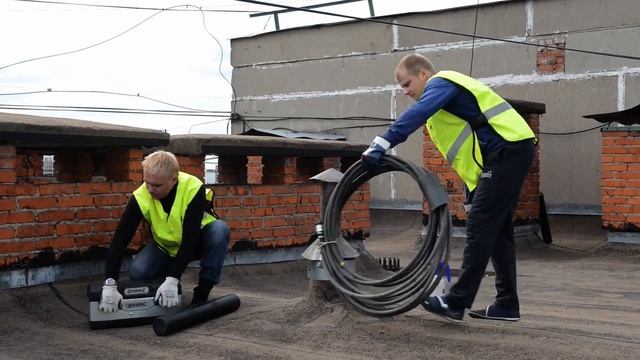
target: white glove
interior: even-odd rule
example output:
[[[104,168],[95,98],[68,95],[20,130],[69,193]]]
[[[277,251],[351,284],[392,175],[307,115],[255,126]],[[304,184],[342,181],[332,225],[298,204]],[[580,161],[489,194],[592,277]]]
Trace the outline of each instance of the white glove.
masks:
[[[113,312],[117,311],[121,302],[123,298],[117,289],[117,285],[116,281],[112,278],[106,279],[102,289],[101,298],[99,305],[99,310],[105,312]]]
[[[154,298],[154,300],[160,304],[160,306],[169,308],[174,307],[180,304],[180,301],[178,295],[178,289],[179,279],[172,277],[166,277],[165,281],[162,284],[158,289]]]

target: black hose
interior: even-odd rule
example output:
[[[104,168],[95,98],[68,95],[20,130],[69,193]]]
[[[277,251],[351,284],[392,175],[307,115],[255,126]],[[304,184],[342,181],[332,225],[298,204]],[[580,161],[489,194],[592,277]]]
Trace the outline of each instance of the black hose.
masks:
[[[449,241],[452,229],[451,218],[448,208],[448,197],[440,184],[438,177],[422,168],[391,155],[384,155],[378,170],[374,172],[367,171],[360,160],[350,167],[336,186],[329,199],[323,215],[323,232],[324,238],[321,242],[322,261],[330,276],[330,281],[349,303],[359,311],[367,315],[379,317],[392,316],[406,312],[417,306],[427,294],[433,292],[443,275],[442,271],[438,271],[439,264],[448,262],[449,253]],[[390,276],[382,279],[371,279],[354,272],[344,266],[344,260],[335,241],[340,234],[341,216],[342,208],[350,197],[363,183],[376,176],[391,171],[400,171],[409,174],[418,184],[429,207],[429,220],[426,226],[426,235],[422,235],[418,252],[415,258],[404,268]]]

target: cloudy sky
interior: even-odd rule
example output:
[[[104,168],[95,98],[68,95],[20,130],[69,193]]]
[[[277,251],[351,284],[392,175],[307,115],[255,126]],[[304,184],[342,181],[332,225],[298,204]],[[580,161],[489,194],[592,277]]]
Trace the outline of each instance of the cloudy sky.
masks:
[[[224,77],[231,81],[231,68],[229,64],[230,39],[274,30],[273,18],[266,17],[248,17],[251,11],[269,11],[277,9],[229,0],[191,1],[141,0],[57,0],[49,2],[10,0],[0,0],[0,111],[72,118],[165,130],[173,134],[196,133],[226,133],[227,117],[230,110],[231,89]],[[373,0],[376,16],[413,11],[421,11],[476,4],[478,0]],[[345,19],[300,13],[280,15],[280,27],[289,28]],[[370,15],[367,1],[325,8],[324,11],[362,17]],[[330,0],[274,0],[270,2],[298,7],[325,2]],[[91,108],[100,112],[52,111],[53,107]],[[138,114],[151,111],[188,112],[193,116]],[[169,9],[165,11],[159,10],[84,6],[80,4]],[[104,113],[106,108],[127,109],[128,113]],[[26,106],[45,110],[21,110]]]

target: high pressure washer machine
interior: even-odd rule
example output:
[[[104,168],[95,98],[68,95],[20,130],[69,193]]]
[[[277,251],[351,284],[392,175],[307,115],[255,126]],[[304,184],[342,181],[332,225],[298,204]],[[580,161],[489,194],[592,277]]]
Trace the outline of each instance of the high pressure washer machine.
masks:
[[[169,335],[180,330],[227,314],[236,311],[240,305],[240,298],[234,294],[226,295],[209,301],[199,306],[187,307],[178,306],[171,308],[162,307],[154,301],[155,294],[162,281],[150,282],[118,281],[118,291],[122,294],[123,299],[117,311],[106,313],[98,309],[102,291],[103,282],[91,283],[87,286],[87,294],[89,301],[89,325],[91,329],[99,329],[149,324],[153,324],[153,328],[156,334],[160,336]],[[181,300],[182,290],[180,284],[177,291]]]

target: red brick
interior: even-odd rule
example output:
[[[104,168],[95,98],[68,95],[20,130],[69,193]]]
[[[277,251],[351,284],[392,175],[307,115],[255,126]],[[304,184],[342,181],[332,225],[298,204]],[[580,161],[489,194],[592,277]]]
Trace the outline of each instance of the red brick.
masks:
[[[273,229],[273,236],[277,238],[279,237],[283,237],[290,236],[294,235],[294,229],[290,227],[284,227],[282,228],[277,228]]]
[[[115,231],[118,225],[119,221],[117,220],[107,220],[103,221],[100,221],[95,223],[94,230],[96,232],[104,232]]]
[[[39,237],[46,236],[50,236],[55,234],[55,227],[52,225],[44,225],[42,224],[34,225],[28,224],[30,225],[18,225],[16,232],[16,237],[21,238]]]
[[[4,169],[11,170],[15,171],[16,165],[16,161],[15,157],[10,157],[12,158],[0,158],[0,169]]]
[[[269,238],[273,237],[273,230],[271,229],[252,229],[251,231],[250,229],[251,239],[255,240],[260,239]]]
[[[36,241],[4,241],[0,243],[0,254],[18,253],[22,253],[35,251],[39,249],[38,242]]]
[[[102,206],[121,205],[125,204],[128,202],[128,198],[124,195],[120,194],[114,194],[112,195],[103,195],[95,196],[94,201],[95,205],[98,206]]]
[[[76,247],[75,236],[55,236],[57,237],[41,239],[39,241],[39,248],[69,249]]]
[[[4,170],[0,170],[0,182],[3,183],[15,183],[16,181],[16,174],[15,170],[8,170],[10,171]]]
[[[13,210],[17,209],[16,208],[16,200],[14,199],[0,199],[0,211]]]
[[[9,239],[14,238],[15,234],[15,230],[11,227],[1,227],[0,230],[0,239]]]
[[[73,207],[80,207],[89,206],[93,205],[93,197],[88,195],[81,195],[79,196],[62,196],[58,198],[58,204],[60,208]]]
[[[22,184],[17,184],[13,187],[15,187],[15,195],[18,196],[32,196],[37,194],[38,189],[36,185],[32,184],[24,183],[20,183]]]
[[[34,214],[29,211],[24,211],[22,212],[0,212],[0,224],[5,224],[26,223],[30,223],[34,222]]]
[[[131,193],[137,189],[140,185],[139,183],[131,182],[113,182],[111,185],[112,193]]]
[[[112,214],[110,209],[100,208],[86,208],[84,209],[79,209],[75,211],[76,216],[78,220],[95,219],[99,219],[112,218]]]
[[[56,225],[56,231],[57,235],[65,235],[70,234],[87,233],[93,231],[93,223],[83,222],[85,223],[62,223]]]
[[[75,215],[73,210],[58,209],[58,210],[43,211],[37,214],[38,222],[43,223],[41,222],[62,221],[75,220]]]
[[[282,217],[278,217],[274,218],[265,218],[263,221],[264,227],[278,227],[287,225],[286,219]]]
[[[107,193],[111,193],[111,184],[109,183],[79,183],[78,186],[78,192],[82,194],[86,194]]]
[[[76,242],[77,246],[88,246],[107,245],[110,243],[112,236],[109,234],[96,234],[92,235],[80,235],[76,236]]]
[[[53,195],[48,197],[41,197],[23,198],[18,200],[18,204],[20,208],[25,209],[49,209],[57,207],[57,199]]]
[[[56,194],[54,195],[69,194],[74,194],[78,192],[77,184],[47,184],[39,186],[39,191],[40,195],[51,195]]]

